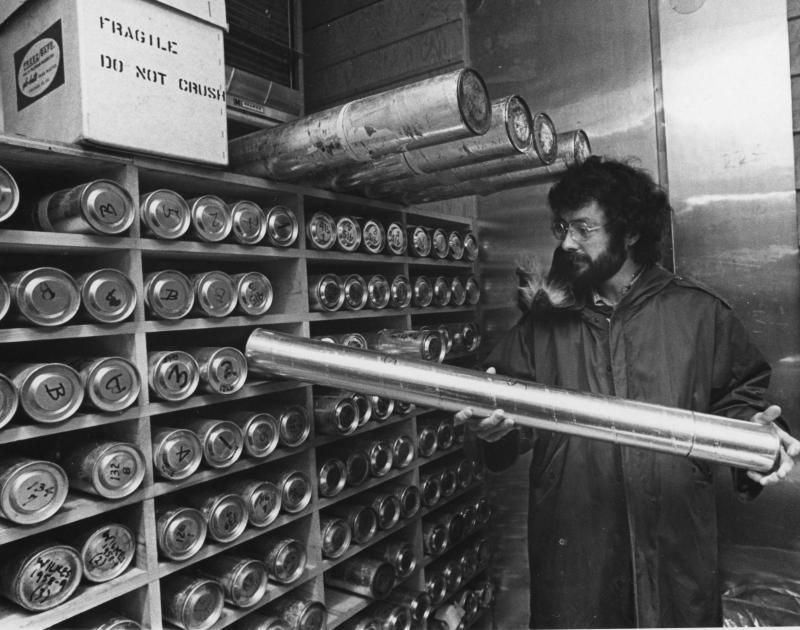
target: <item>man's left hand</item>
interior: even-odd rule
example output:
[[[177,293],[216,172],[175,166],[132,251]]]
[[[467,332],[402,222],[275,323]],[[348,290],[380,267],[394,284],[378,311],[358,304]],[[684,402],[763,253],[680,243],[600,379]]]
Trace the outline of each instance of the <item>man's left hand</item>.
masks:
[[[748,477],[764,486],[776,483],[785,478],[794,466],[794,459],[800,455],[800,442],[778,426],[775,426],[781,444],[778,469],[766,475],[753,471],[747,471]],[[772,424],[781,414],[781,408],[776,405],[771,405],[762,412],[756,413],[751,420],[762,424]]]

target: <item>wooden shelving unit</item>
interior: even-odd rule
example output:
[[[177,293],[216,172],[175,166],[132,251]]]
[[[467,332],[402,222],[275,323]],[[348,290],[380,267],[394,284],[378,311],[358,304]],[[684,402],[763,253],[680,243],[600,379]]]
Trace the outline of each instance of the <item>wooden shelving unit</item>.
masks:
[[[147,472],[141,488],[123,500],[109,501],[71,489],[66,505],[51,519],[29,527],[0,520],[0,558],[5,546],[36,539],[58,540],[61,528],[101,517],[125,519],[135,524],[138,551],[131,569],[106,585],[82,584],[77,593],[63,604],[44,613],[32,614],[5,600],[0,605],[0,627],[38,629],[66,623],[80,613],[99,607],[119,611],[151,628],[172,627],[161,619],[160,579],[179,571],[190,571],[207,558],[229,550],[241,550],[263,533],[279,531],[305,542],[309,561],[303,576],[290,585],[271,584],[263,600],[246,611],[227,606],[215,628],[223,628],[291,591],[324,602],[329,608],[329,629],[343,624],[369,605],[369,600],[325,588],[324,572],[376,543],[400,532],[412,541],[418,553],[417,570],[404,584],[414,589],[424,588],[427,560],[422,553],[422,522],[433,510],[481,490],[475,485],[375,536],[366,546],[355,545],[342,557],[332,561],[321,556],[320,512],[340,501],[357,499],[360,492],[398,479],[418,485],[421,469],[459,452],[457,447],[429,458],[417,457],[410,465],[329,498],[320,498],[315,485],[310,505],[298,514],[282,514],[266,528],[249,527],[241,537],[227,545],[207,542],[197,555],[180,563],[158,557],[155,515],[161,505],[180,501],[183,492],[239,478],[270,478],[276,471],[301,470],[317,480],[317,451],[356,437],[394,437],[405,433],[417,443],[417,421],[430,413],[422,408],[378,424],[373,421],[347,438],[313,434],[298,448],[279,448],[264,460],[244,457],[228,469],[201,468],[187,479],[170,483],[153,476],[151,438],[155,429],[188,417],[223,417],[226,409],[259,409],[259,405],[289,401],[313,409],[314,386],[308,382],[249,380],[241,390],[231,396],[197,394],[177,404],[152,399],[147,386],[147,354],[154,350],[205,345],[242,345],[252,329],[265,327],[305,336],[334,333],[375,331],[384,327],[414,327],[441,321],[453,323],[478,320],[474,307],[417,308],[310,313],[307,296],[308,276],[330,266],[364,273],[461,276],[477,272],[476,264],[399,256],[323,252],[308,248],[302,228],[311,211],[323,210],[334,215],[373,216],[383,220],[465,230],[475,229],[470,219],[265,180],[212,168],[146,158],[105,154],[12,136],[0,136],[0,164],[19,181],[22,204],[13,217],[0,226],[0,272],[49,265],[69,271],[113,267],[126,273],[138,291],[137,306],[128,321],[110,326],[78,320],[49,330],[6,319],[0,322],[0,342],[7,353],[3,361],[26,361],[29,356],[47,356],[52,362],[78,353],[87,356],[123,355],[136,365],[143,385],[136,404],[120,413],[81,412],[60,423],[49,425],[26,421],[20,414],[0,431],[0,457],[14,454],[16,449],[45,453],[65,442],[111,436],[137,444],[146,455]],[[30,207],[43,194],[99,178],[114,179],[135,198],[158,188],[168,188],[188,197],[212,193],[230,201],[247,198],[265,207],[283,203],[295,211],[301,226],[300,238],[291,249],[206,243],[191,240],[165,241],[142,237],[138,220],[122,238],[41,232],[29,228]],[[276,297],[270,312],[260,317],[234,316],[220,319],[191,316],[174,322],[149,319],[142,301],[144,278],[149,271],[174,268],[195,272],[216,269],[231,271],[260,270],[271,279]],[[454,356],[462,365],[475,357],[470,353]]]

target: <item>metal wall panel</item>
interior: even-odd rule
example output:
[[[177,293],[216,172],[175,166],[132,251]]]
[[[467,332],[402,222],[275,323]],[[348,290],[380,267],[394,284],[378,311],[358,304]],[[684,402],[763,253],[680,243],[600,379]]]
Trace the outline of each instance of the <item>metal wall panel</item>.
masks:
[[[704,281],[729,300],[775,369],[770,395],[782,405],[796,432],[800,429],[800,332],[797,216],[795,196],[790,72],[785,0],[692,0],[659,0],[659,11],[666,146],[670,193],[675,211],[673,226],[676,270]],[[790,483],[765,491],[760,499],[747,506],[730,495],[727,484],[721,487],[721,528],[727,542],[800,549],[800,539],[792,534],[800,528],[799,474],[794,474]]]

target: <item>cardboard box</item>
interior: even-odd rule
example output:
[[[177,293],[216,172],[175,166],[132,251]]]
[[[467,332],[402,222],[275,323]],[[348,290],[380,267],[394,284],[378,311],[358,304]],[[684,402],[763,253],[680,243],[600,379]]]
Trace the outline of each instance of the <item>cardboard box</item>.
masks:
[[[0,27],[0,74],[5,131],[46,140],[98,145],[226,166],[228,160],[224,55],[223,50],[224,0],[193,3],[204,6],[203,19],[186,13],[186,0],[26,0]]]

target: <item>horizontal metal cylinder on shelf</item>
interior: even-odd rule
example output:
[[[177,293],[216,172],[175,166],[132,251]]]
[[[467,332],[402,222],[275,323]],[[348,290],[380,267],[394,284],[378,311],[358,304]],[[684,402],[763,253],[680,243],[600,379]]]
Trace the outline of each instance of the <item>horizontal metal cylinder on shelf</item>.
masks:
[[[546,113],[538,112],[532,117],[532,144],[527,150],[443,170],[366,185],[362,188],[364,195],[371,198],[402,199],[405,194],[423,191],[436,187],[456,186],[495,175],[518,170],[525,170],[553,163],[557,157],[556,135],[555,125]]]
[[[491,107],[486,86],[478,73],[470,69],[459,69],[352,101],[272,128],[257,131],[232,141],[230,145],[230,161],[234,169],[279,180],[291,180],[354,163],[370,161],[383,155],[485,133],[490,125]]]
[[[457,411],[470,406],[476,414],[490,414],[494,409],[502,408],[522,426],[568,434],[661,452],[701,459],[758,471],[771,471],[780,455],[780,441],[774,427],[686,410],[588,393],[569,391],[522,380],[429,362],[404,359],[375,352],[354,349],[257,328],[250,335],[246,344],[246,353],[251,371],[261,375],[276,375],[342,388],[355,388],[444,410]]]
[[[391,154],[377,160],[346,167],[320,183],[323,187],[338,191],[353,190],[369,184],[394,181],[399,178],[409,177],[481,162],[523,152],[532,148],[533,138],[533,118],[527,103],[519,95],[509,95],[492,101],[492,111],[491,124],[486,133],[398,153]]]
[[[432,186],[425,190],[408,191],[401,196],[402,202],[408,204],[421,203],[469,195],[479,195],[483,196],[508,189],[551,182],[566,171],[569,166],[583,162],[591,153],[590,142],[586,133],[579,129],[557,134],[557,157],[552,163],[538,165],[521,170],[511,170],[482,177],[477,177],[470,181]]]

